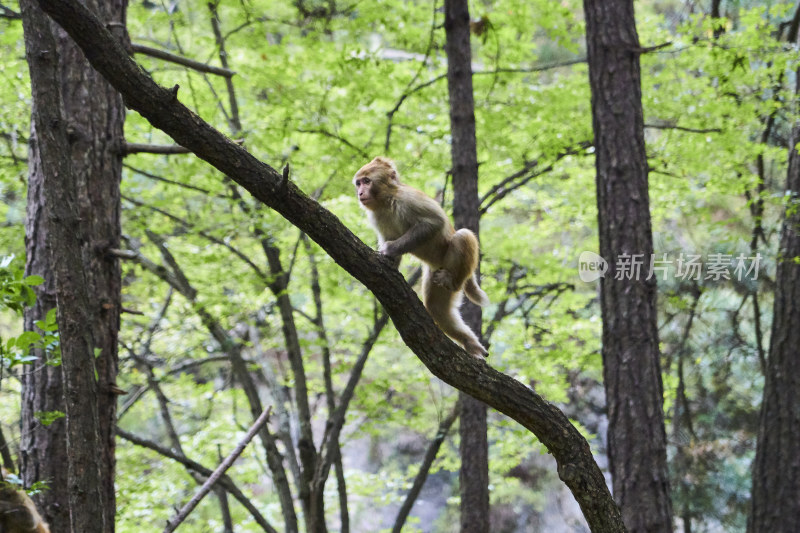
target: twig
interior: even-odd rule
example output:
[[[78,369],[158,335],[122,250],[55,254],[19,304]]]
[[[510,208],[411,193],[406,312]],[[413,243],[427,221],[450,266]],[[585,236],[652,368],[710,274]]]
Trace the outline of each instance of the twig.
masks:
[[[187,184],[159,176],[137,168],[125,163],[122,166],[142,176],[153,180],[162,182],[193,190],[209,195],[214,195],[210,190]]]
[[[671,129],[693,133],[721,133],[723,129],[719,128],[693,128],[678,126],[674,124],[644,124],[644,128],[657,129]]]
[[[487,71],[474,71],[472,76],[493,75],[504,73],[512,74],[519,73],[532,73],[544,71],[587,62],[587,58],[582,57],[576,59],[559,62],[520,68],[509,68],[501,67]],[[407,98],[413,94],[433,85],[442,80],[446,79],[446,74],[442,74],[420,84],[408,89],[401,95],[393,108],[386,113],[389,120],[389,124],[387,128],[387,135],[385,143],[385,152],[389,152],[389,147],[393,117],[397,112]]]
[[[636,53],[644,54],[659,50],[660,49],[668,47],[672,45],[672,40],[667,42],[656,45],[648,47],[643,47],[633,48],[630,50]]]
[[[190,153],[190,150],[179,145],[158,145],[134,143],[129,143],[125,142],[122,148],[122,152],[123,156],[139,153],[166,154],[164,155],[181,154],[185,154]]]
[[[301,133],[316,134],[322,135],[339,141],[353,150],[360,156],[366,159],[369,158],[369,154],[362,149],[356,146],[348,140],[338,135],[328,131],[322,128],[310,129],[298,128],[297,131]]]
[[[2,431],[2,427],[0,427],[0,458],[2,458],[2,463],[5,468],[10,471],[14,471],[15,469],[13,459],[11,455],[10,450],[4,435]]]
[[[164,457],[171,459],[179,463],[188,469],[206,476],[212,475],[212,470],[192,460],[154,442],[143,438],[117,427],[116,434],[121,438],[128,441],[133,444],[153,451]],[[263,530],[269,533],[278,533],[261,514],[257,508],[241,491],[238,487],[227,475],[223,475],[220,481],[220,483],[235,499],[241,503]]]
[[[21,19],[21,14],[3,5],[0,5],[0,18],[3,18],[13,20],[17,20]]]
[[[388,122],[384,148],[384,153],[389,154],[394,114],[398,111],[400,106],[410,93],[408,90],[419,78],[421,74],[426,67],[432,51],[435,38],[435,34],[437,26],[436,21],[436,16],[438,8],[437,2],[432,2],[433,11],[431,21],[431,25],[427,47],[423,59],[413,77],[407,85],[402,96],[393,109],[387,113]]]
[[[214,485],[223,475],[233,463],[241,454],[252,439],[268,421],[271,411],[271,405],[258,418],[250,428],[245,436],[229,456],[218,466],[188,503],[183,507],[173,519],[168,522],[167,526],[164,530],[164,533],[170,533],[176,529],[188,516],[192,511],[211,490]]]
[[[162,241],[156,236],[156,243],[165,262],[177,271],[171,270],[148,259],[137,251],[113,249],[109,251],[118,257],[136,261],[141,266],[173,287],[190,302],[201,321],[229,358],[234,374],[242,386],[254,419],[263,410],[256,386],[241,353],[241,345],[225,329],[203,304],[197,301],[197,290],[191,285]],[[289,485],[286,477],[281,455],[276,445],[274,437],[267,426],[262,426],[261,437],[267,456],[267,463],[273,475],[273,481],[280,499],[287,533],[297,533],[296,515]]]
[[[236,72],[227,68],[221,68],[202,63],[198,61],[164,51],[139,44],[134,44],[130,45],[133,52],[175,63],[202,72],[218,75],[226,78],[230,78],[236,74]]]
[[[207,5],[211,15],[211,24],[218,50],[218,56],[223,67],[228,68],[227,53],[225,47],[225,41],[220,28],[220,21],[217,9],[218,0],[215,2],[209,2]],[[235,90],[231,77],[227,77],[225,81],[229,98],[230,114],[229,125],[234,135],[238,135],[242,131],[242,127]]]
[[[265,272],[240,250],[221,239],[213,236],[205,231],[199,230],[190,222],[157,207],[139,201],[125,195],[121,195],[123,199],[137,206],[146,208],[162,215],[171,220],[180,224],[185,228],[196,232],[196,234],[215,244],[222,246],[226,248],[240,259],[252,269],[262,282],[268,283],[269,278]],[[130,260],[133,257],[123,257]]]
[[[556,155],[552,163],[545,167],[537,170],[540,162],[538,159],[526,162],[522,169],[505,178],[491,188],[480,200],[481,207],[480,214],[484,214],[495,203],[499,201],[513,191],[523,186],[533,179],[543,174],[553,170],[555,163],[568,156],[578,154],[592,146],[592,141],[582,141],[573,146],[568,147]]]
[[[429,445],[418,473],[411,488],[408,493],[404,502],[399,511],[391,533],[400,533],[405,522],[413,506],[421,491],[428,476],[431,467],[437,455],[439,450],[455,420],[458,416],[460,409],[460,404],[458,401],[448,416],[440,422],[436,435]]]

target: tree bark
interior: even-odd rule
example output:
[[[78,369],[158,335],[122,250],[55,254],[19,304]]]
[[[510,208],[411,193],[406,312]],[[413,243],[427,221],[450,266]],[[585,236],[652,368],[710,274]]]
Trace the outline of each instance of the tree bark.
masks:
[[[614,496],[621,508],[623,519],[630,532],[672,532],[671,504],[669,493],[657,323],[655,278],[646,281],[647,269],[628,280],[623,270],[614,267],[620,257],[639,255],[640,260],[649,261],[653,252],[648,193],[648,176],[643,129],[639,60],[640,46],[635,24],[632,0],[584,0],[596,155],[596,176],[600,253],[609,263],[609,270],[601,281],[601,303],[603,323],[602,351],[609,422],[609,456]]]
[[[34,102],[32,138],[38,161],[32,168],[41,172],[31,180],[40,180],[44,198],[39,213],[46,219],[48,232],[43,238],[51,271],[46,273],[54,278],[61,354],[66,425],[66,442],[68,473],[67,486],[71,532],[103,532],[108,530],[99,470],[96,454],[100,452],[97,391],[94,375],[94,341],[90,325],[88,291],[81,252],[82,235],[75,195],[76,181],[69,156],[69,143],[62,109],[58,49],[47,18],[32,4],[24,0],[21,5],[28,61]]]
[[[454,223],[457,228],[468,228],[479,237],[479,222],[478,171],[471,60],[469,13],[467,0],[445,0],[445,26],[446,36],[445,47],[448,59],[448,83],[451,129],[451,151],[454,198]],[[488,487],[489,481],[487,427],[487,409],[484,403],[464,393],[460,393],[461,408],[459,425],[461,466],[460,473],[460,530],[465,533],[485,533],[489,531],[489,517],[490,503]],[[465,323],[480,336],[482,317],[481,308],[465,298],[460,310]]]
[[[177,100],[177,86],[170,90],[158,86],[126,55],[125,51],[96,17],[74,0],[39,0],[40,6],[70,33],[93,65],[124,95],[127,106],[141,113],[155,126],[238,183],[256,198],[280,214],[314,240],[341,266],[373,292],[393,320],[404,341],[434,375],[451,385],[481,400],[516,420],[535,434],[553,455],[557,462],[559,475],[572,491],[593,531],[608,533],[625,531],[620,515],[586,441],[563,413],[528,387],[471,356],[448,339],[435,324],[416,295],[390,261],[361,242],[332,214],[302,192],[279,172],[258,160],[241,147],[210,126]]]
[[[32,124],[26,243],[28,255],[27,273],[43,275],[47,282],[39,288],[37,305],[26,313],[26,328],[31,329],[56,303],[56,293],[60,293],[59,325],[70,324],[82,331],[76,331],[78,347],[68,346],[64,330],[61,334],[63,368],[47,366],[40,371],[26,373],[23,379],[23,452],[22,471],[26,484],[38,479],[48,479],[51,488],[40,495],[43,512],[53,531],[69,531],[68,501],[75,487],[66,481],[68,458],[80,459],[73,449],[77,445],[100,470],[88,494],[100,491],[80,504],[103,507],[102,515],[107,518],[102,531],[113,531],[115,510],[114,467],[116,395],[112,392],[117,372],[117,338],[120,308],[120,273],[118,260],[105,251],[120,244],[119,187],[125,109],[120,95],[88,64],[79,48],[33,4],[27,3],[25,33],[32,81],[34,117]],[[79,425],[68,447],[65,437],[70,422],[59,421],[44,429],[35,419],[36,411],[73,411],[94,393],[90,412],[81,412],[74,422]],[[87,2],[88,6],[124,36],[125,0]],[[98,423],[99,440],[89,448],[73,439],[82,434],[81,424],[90,424]],[[72,383],[79,390],[66,391],[77,404],[64,405],[62,375],[71,369],[90,376],[71,375],[68,379],[87,379]],[[80,261],[80,267],[59,281],[59,265],[54,258]],[[69,360],[67,356],[84,358],[83,344],[90,341],[89,359]],[[67,224],[74,224],[68,241],[61,236]],[[81,389],[90,380],[97,393]],[[73,292],[91,294],[82,301]],[[86,510],[72,510],[78,520]],[[73,306],[86,306],[75,316]],[[77,264],[63,263],[73,269]]]
[[[778,257],[770,349],[766,363],[765,382],[760,418],[756,455],[753,466],[751,512],[746,530],[750,533],[785,533],[796,532],[800,523],[800,412],[800,309],[800,235],[800,155],[795,147],[800,140],[800,122],[795,122],[789,141],[789,163],[786,188],[788,203],[785,211]],[[800,98],[800,77],[797,77],[796,95]]]

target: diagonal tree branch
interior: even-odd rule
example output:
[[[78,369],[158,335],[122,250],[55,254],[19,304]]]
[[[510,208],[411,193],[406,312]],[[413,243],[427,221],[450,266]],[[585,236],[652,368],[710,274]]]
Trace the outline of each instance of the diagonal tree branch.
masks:
[[[181,464],[187,469],[207,477],[211,475],[213,471],[203,465],[154,442],[141,437],[122,429],[118,427],[116,431],[117,436],[132,443],[132,444],[152,450],[162,456],[173,460]],[[220,485],[238,501],[243,505],[263,530],[269,533],[278,533],[265,518],[261,514],[256,506],[245,496],[234,482],[226,474],[219,481]]]
[[[429,444],[415,480],[404,501],[399,511],[392,529],[392,533],[401,533],[403,526],[409,515],[413,506],[421,492],[437,454],[449,431],[459,414],[460,410],[460,404],[458,401],[447,417],[441,421],[433,440]]]
[[[167,526],[164,530],[164,533],[170,533],[176,529],[188,516],[206,495],[212,490],[214,486],[242,453],[253,438],[268,421],[271,411],[271,407],[262,412],[236,447],[223,461],[208,478],[195,495],[180,510],[175,517],[168,522]]]
[[[222,68],[210,65],[162,50],[135,43],[131,44],[132,52],[145,55],[181,65],[202,72],[218,75],[229,79],[237,73],[227,68]]]
[[[39,0],[39,5],[71,35],[92,65],[123,95],[127,106],[139,112],[155,126],[225,174],[303,231],[323,248],[336,262],[371,290],[384,306],[404,340],[431,372],[444,381],[506,414],[534,433],[555,457],[560,477],[572,491],[593,531],[614,532],[625,531],[618,508],[612,498],[602,473],[593,458],[588,443],[561,411],[530,388],[469,355],[447,338],[435,324],[412,289],[388,260],[366,246],[333,215],[287,180],[276,170],[263,163],[209,125],[177,100],[177,86],[171,90],[160,87],[127,56],[124,49],[91,12],[75,0]]]
[[[190,283],[160,237],[148,231],[149,237],[159,249],[165,262],[170,265],[171,269],[155,263],[137,251],[113,249],[109,252],[123,259],[132,260],[170,285],[189,301],[203,324],[220,346],[222,351],[227,355],[234,373],[243,388],[250,407],[251,413],[255,419],[263,410],[256,386],[253,381],[241,352],[241,345],[232,338],[225,329],[197,298],[197,291]],[[259,435],[266,451],[266,457],[279,497],[285,522],[285,529],[290,532],[297,533],[297,523],[291,491],[285,472],[282,458],[274,437],[265,424],[260,430]]]

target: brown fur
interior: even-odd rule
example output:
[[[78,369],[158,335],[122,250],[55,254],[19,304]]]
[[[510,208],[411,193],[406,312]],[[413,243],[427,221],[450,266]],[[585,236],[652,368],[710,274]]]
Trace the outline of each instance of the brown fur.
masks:
[[[0,533],[50,533],[49,527],[40,516],[33,502],[24,491],[18,489],[4,480],[10,473],[3,467],[2,472],[3,479],[0,483]]]
[[[487,354],[474,332],[464,323],[458,311],[462,290],[472,302],[482,306],[488,305],[488,298],[478,285],[474,275],[479,259],[478,240],[469,229],[455,230],[444,211],[437,202],[420,191],[400,182],[396,168],[389,159],[377,157],[357,172],[353,180],[360,203],[378,236],[380,252],[397,260],[405,253],[412,253],[426,264],[423,280],[423,301],[430,314],[445,333],[464,346],[468,352],[477,357]]]

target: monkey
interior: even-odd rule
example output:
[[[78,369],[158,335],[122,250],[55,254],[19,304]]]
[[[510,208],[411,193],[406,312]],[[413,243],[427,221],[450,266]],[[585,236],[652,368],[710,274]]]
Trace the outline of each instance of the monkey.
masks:
[[[2,467],[2,478],[0,482],[0,533],[51,533],[48,524],[43,521],[30,497],[22,490],[18,490],[16,486],[5,480],[10,475],[6,469]]]
[[[462,295],[481,307],[490,303],[486,294],[479,286],[475,274],[479,259],[478,241],[474,233],[467,229],[455,230],[445,212],[436,201],[417,189],[400,182],[397,170],[393,162],[386,157],[377,157],[357,171],[353,179],[360,206],[366,211],[368,221],[377,234],[380,253],[394,261],[396,267],[403,254],[410,253],[420,259],[424,265],[422,287],[423,302],[430,315],[442,330],[476,358],[486,357],[488,352],[481,344],[477,336],[464,322],[459,311]]]

